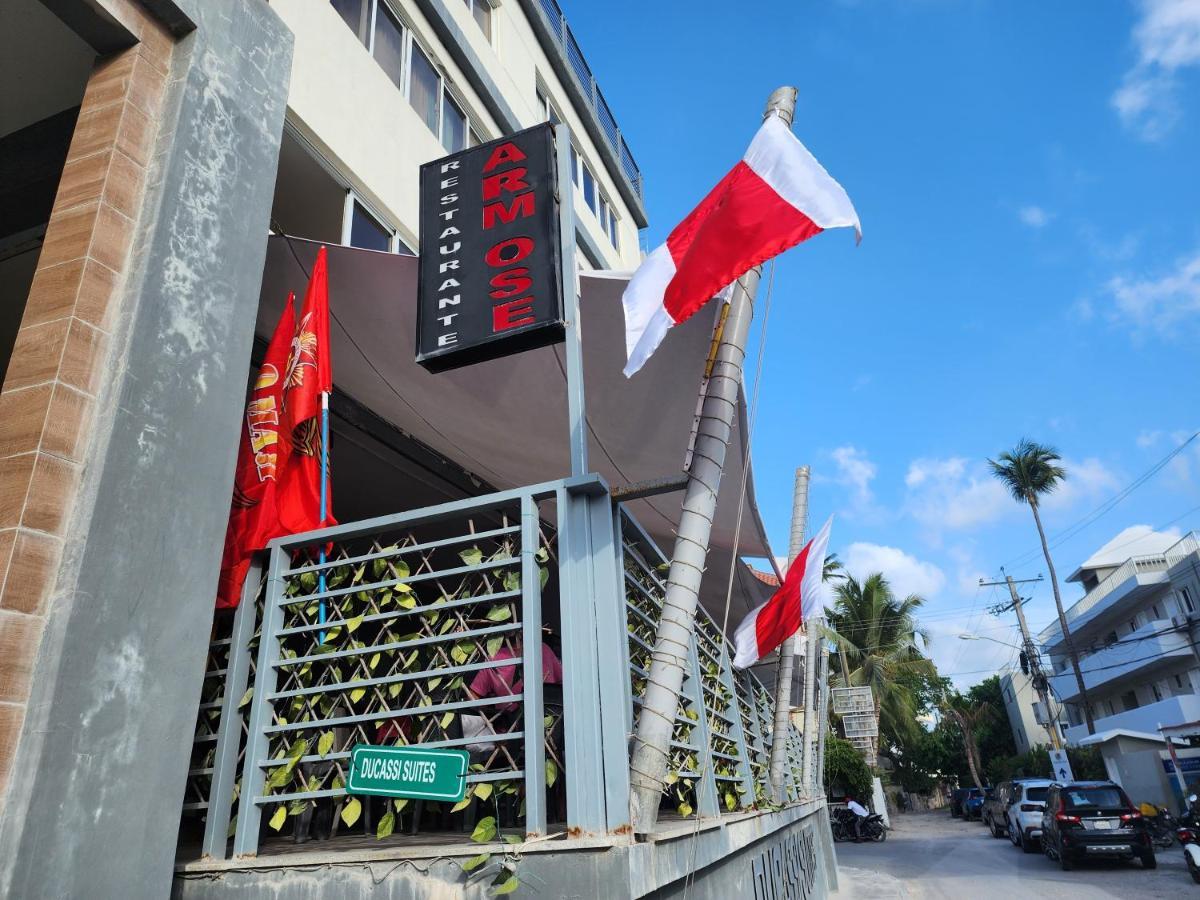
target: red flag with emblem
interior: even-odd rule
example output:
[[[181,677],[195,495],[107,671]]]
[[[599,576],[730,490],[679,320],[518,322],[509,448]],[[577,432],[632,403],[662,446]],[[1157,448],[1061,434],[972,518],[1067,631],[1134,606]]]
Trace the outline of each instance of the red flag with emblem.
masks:
[[[241,430],[233,495],[216,600],[217,608],[235,608],[239,603],[243,584],[253,553],[265,547],[269,540],[281,533],[276,498],[279,472],[285,467],[287,445],[281,441],[285,379],[295,331],[294,295],[290,295],[270,342],[253,389]]]
[[[294,534],[337,523],[331,514],[321,515],[321,483],[322,449],[321,423],[323,398],[332,390],[332,370],[330,354],[326,247],[320,247],[315,261],[289,355],[285,383],[283,440],[289,447],[287,466],[281,473],[277,490],[280,523],[284,533]],[[326,510],[332,509],[332,494],[327,494]]]

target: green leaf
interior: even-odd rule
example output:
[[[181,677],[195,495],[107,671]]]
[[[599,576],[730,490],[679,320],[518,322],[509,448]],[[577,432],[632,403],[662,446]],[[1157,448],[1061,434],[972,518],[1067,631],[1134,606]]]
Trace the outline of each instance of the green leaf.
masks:
[[[552,787],[556,782],[558,775],[558,768],[554,761],[550,759],[545,759],[545,769],[546,783],[547,787]]]
[[[510,608],[506,605],[502,604],[498,604],[490,608],[486,615],[487,620],[494,622],[501,622],[506,621],[511,618],[512,613]]]
[[[254,690],[253,686],[251,686],[244,693],[238,704],[238,708],[241,709],[250,703],[253,696]]]
[[[346,628],[348,633],[352,634],[361,626],[365,614],[361,614],[346,621]]]
[[[665,779],[665,785],[673,785],[679,780],[679,776],[677,772],[672,771],[668,773]]]
[[[356,703],[364,697],[367,692],[367,688],[358,688],[350,691],[350,699],[352,703]]]
[[[460,642],[453,645],[450,652],[451,657],[454,662],[459,665],[464,664],[469,657],[472,645],[465,642]]]
[[[282,827],[287,818],[287,810],[283,805],[279,805],[269,821],[270,828],[278,832]]]
[[[504,895],[512,893],[520,886],[520,882],[514,873],[502,882],[493,883],[493,895]]]
[[[483,559],[483,553],[477,546],[461,551],[459,555],[464,564],[471,566],[479,565]]]
[[[308,801],[302,800],[294,800],[289,803],[287,807],[287,813],[289,816],[294,815],[298,815],[304,811],[308,805]]]
[[[482,782],[475,785],[473,794],[481,800],[485,801],[493,794],[493,787],[491,783],[486,782]]]
[[[470,806],[473,801],[473,796],[469,794],[451,808],[451,812],[458,812],[463,810]]]
[[[488,842],[494,839],[497,833],[497,826],[495,816],[488,816],[479,821],[471,835],[471,840],[480,843]]]
[[[539,575],[540,587],[544,589],[549,579],[549,570],[545,567],[539,567]]]
[[[503,576],[502,583],[505,591],[516,591],[520,589],[520,573],[516,571],[506,571]]]
[[[382,654],[380,653],[375,653],[371,658],[368,663],[369,669],[373,671],[381,660]]]
[[[482,853],[477,856],[470,859],[462,867],[465,872],[471,872],[488,862],[491,856],[489,853]]]
[[[734,793],[727,791],[724,796],[725,803],[728,810],[733,811],[737,806],[737,799]]]
[[[340,817],[347,827],[352,827],[358,820],[361,814],[361,804],[357,797],[351,797],[341,810]]]
[[[389,810],[380,819],[377,827],[376,838],[381,839],[388,837],[393,833],[395,825],[395,817],[393,812]]]
[[[444,714],[440,720],[439,725],[441,729],[445,730],[453,721],[455,717],[455,713],[452,710]]]
[[[693,812],[693,808],[687,801],[681,801],[677,807],[678,812],[681,816],[686,817],[690,816]]]
[[[535,559],[538,563],[545,563],[549,558],[549,552],[547,548],[542,546],[534,553]]]
[[[321,734],[318,740],[317,749],[318,755],[323,756],[327,755],[333,747],[335,738],[335,734],[332,729]]]
[[[431,691],[436,689],[441,683],[443,679],[442,675],[431,679],[426,682],[426,689]]]
[[[401,608],[408,610],[417,607],[417,601],[415,597],[409,596],[402,596],[395,599],[397,603]],[[411,590],[407,585],[401,585],[400,588]]]
[[[389,684],[388,689],[389,698],[395,699],[401,692],[403,684],[399,682]]]
[[[486,651],[489,658],[494,657],[499,651],[503,643],[503,637],[499,636],[489,639],[486,643]]]
[[[393,805],[397,813],[401,812],[406,807],[409,802],[409,798],[395,798],[393,801]]]

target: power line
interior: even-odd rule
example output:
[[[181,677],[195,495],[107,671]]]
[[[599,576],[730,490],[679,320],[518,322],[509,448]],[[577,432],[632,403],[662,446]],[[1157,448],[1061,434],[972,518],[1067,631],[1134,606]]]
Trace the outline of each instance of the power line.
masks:
[[[1114,508],[1131,494],[1150,480],[1200,435],[1198,430],[1173,449],[1141,475],[1123,489],[1075,522],[1051,537],[1047,544],[1053,549],[1081,532]],[[1042,550],[1038,547],[1021,554],[1006,562],[1004,566],[1023,565],[1035,558]]]

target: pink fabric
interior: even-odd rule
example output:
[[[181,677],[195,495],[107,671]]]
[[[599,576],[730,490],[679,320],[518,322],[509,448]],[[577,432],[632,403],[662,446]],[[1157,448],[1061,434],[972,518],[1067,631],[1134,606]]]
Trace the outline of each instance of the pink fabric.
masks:
[[[470,684],[469,691],[478,698],[507,696],[521,691],[523,682],[519,680],[514,683],[517,664],[480,670]],[[560,660],[547,644],[541,643],[543,683],[562,684],[562,668]],[[503,647],[489,660],[494,661],[516,658],[516,654],[507,647]],[[514,709],[517,704],[510,704],[506,709]]]

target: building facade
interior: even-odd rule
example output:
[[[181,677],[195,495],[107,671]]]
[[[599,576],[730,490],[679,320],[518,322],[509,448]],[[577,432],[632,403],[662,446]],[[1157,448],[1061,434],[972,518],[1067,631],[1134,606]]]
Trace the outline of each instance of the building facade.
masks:
[[[251,679],[263,643],[285,650],[316,626],[270,622],[261,595],[240,645],[213,605],[248,385],[293,278],[320,243],[330,246],[335,348],[331,451],[336,512],[348,543],[364,520],[430,524],[430,547],[447,543],[447,503],[463,511],[461,541],[483,542],[474,514],[501,551],[518,531],[526,554],[501,593],[533,623],[490,608],[486,627],[538,640],[543,622],[561,638],[563,688],[530,693],[524,727],[545,732],[545,760],[529,739],[524,768],[474,774],[476,797],[527,792],[504,813],[555,822],[585,843],[531,854],[525,875],[581,895],[644,896],[708,867],[692,889],[699,897],[772,890],[823,896],[834,877],[821,792],[791,779],[785,809],[763,803],[771,694],[721,663],[725,638],[713,627],[700,638],[688,702],[707,715],[681,709],[672,815],[712,817],[687,859],[630,836],[625,738],[634,720],[641,654],[627,634],[652,637],[663,541],[678,517],[678,496],[614,503],[607,482],[659,479],[683,460],[713,324],[696,315],[672,336],[688,359],[658,359],[667,392],[627,387],[620,375],[620,285],[596,278],[587,347],[615,376],[588,425],[598,449],[593,475],[568,486],[557,403],[567,406],[554,349],[521,355],[519,367],[438,381],[438,403],[412,363],[412,328],[371,317],[412,300],[393,284],[416,270],[420,165],[549,120],[569,127],[576,268],[632,271],[641,258],[639,232],[646,224],[641,170],[557,3],[540,0],[9,0],[0,11],[0,374],[0,895],[18,897],[201,897],[270,891],[274,896],[412,896],[466,891],[455,856],[392,846],[387,881],[378,883],[359,844],[385,830],[369,809],[317,883],[301,862],[266,861],[265,843],[226,863],[226,838],[248,814],[239,808],[203,860],[195,838],[208,827],[220,769],[228,816],[244,775],[272,768],[278,731],[300,727],[251,690],[229,694],[235,668]],[[375,672],[373,701],[329,666],[325,675],[367,719],[427,720],[399,700],[416,675]],[[718,509],[707,589],[725,598],[725,575],[741,553],[769,555],[759,521],[732,543],[735,500]],[[462,684],[435,675],[422,682],[444,702],[431,725],[454,747],[471,743],[458,719]],[[501,657],[465,661],[464,615],[436,634],[401,637],[421,646],[455,641],[444,657],[467,669],[497,667]],[[290,803],[248,789],[250,806],[278,814],[346,791],[332,782]],[[382,634],[392,614],[372,611],[343,633]],[[739,483],[742,438],[735,428],[726,482]],[[734,604],[758,603],[757,582],[743,572]],[[457,568],[487,569],[469,547]],[[433,816],[404,812],[413,833]],[[329,777],[328,746],[313,777]],[[722,756],[698,772],[696,753]],[[621,580],[641,565],[637,591]],[[572,563],[548,561],[569,544]],[[448,808],[441,828],[463,828]],[[389,647],[361,661],[372,671]]]
[[[1035,748],[1052,746],[1051,728],[1058,728],[1061,735],[1065,725],[1060,721],[1061,708],[1056,702],[1050,711],[1043,710],[1029,675],[1016,670],[1001,675],[1001,688],[1007,715],[1018,754],[1024,754]]]
[[[1200,620],[1200,546],[1194,533],[1179,537],[1133,527],[1117,536],[1076,569],[1067,580],[1081,585],[1087,593],[1067,609],[1066,618],[1077,650],[1098,734],[1114,730],[1156,735],[1158,727],[1200,720],[1200,653],[1196,650]],[[1052,689],[1065,705],[1069,720],[1068,739],[1072,744],[1088,736],[1079,693],[1059,625],[1055,621],[1038,635],[1053,663]]]

